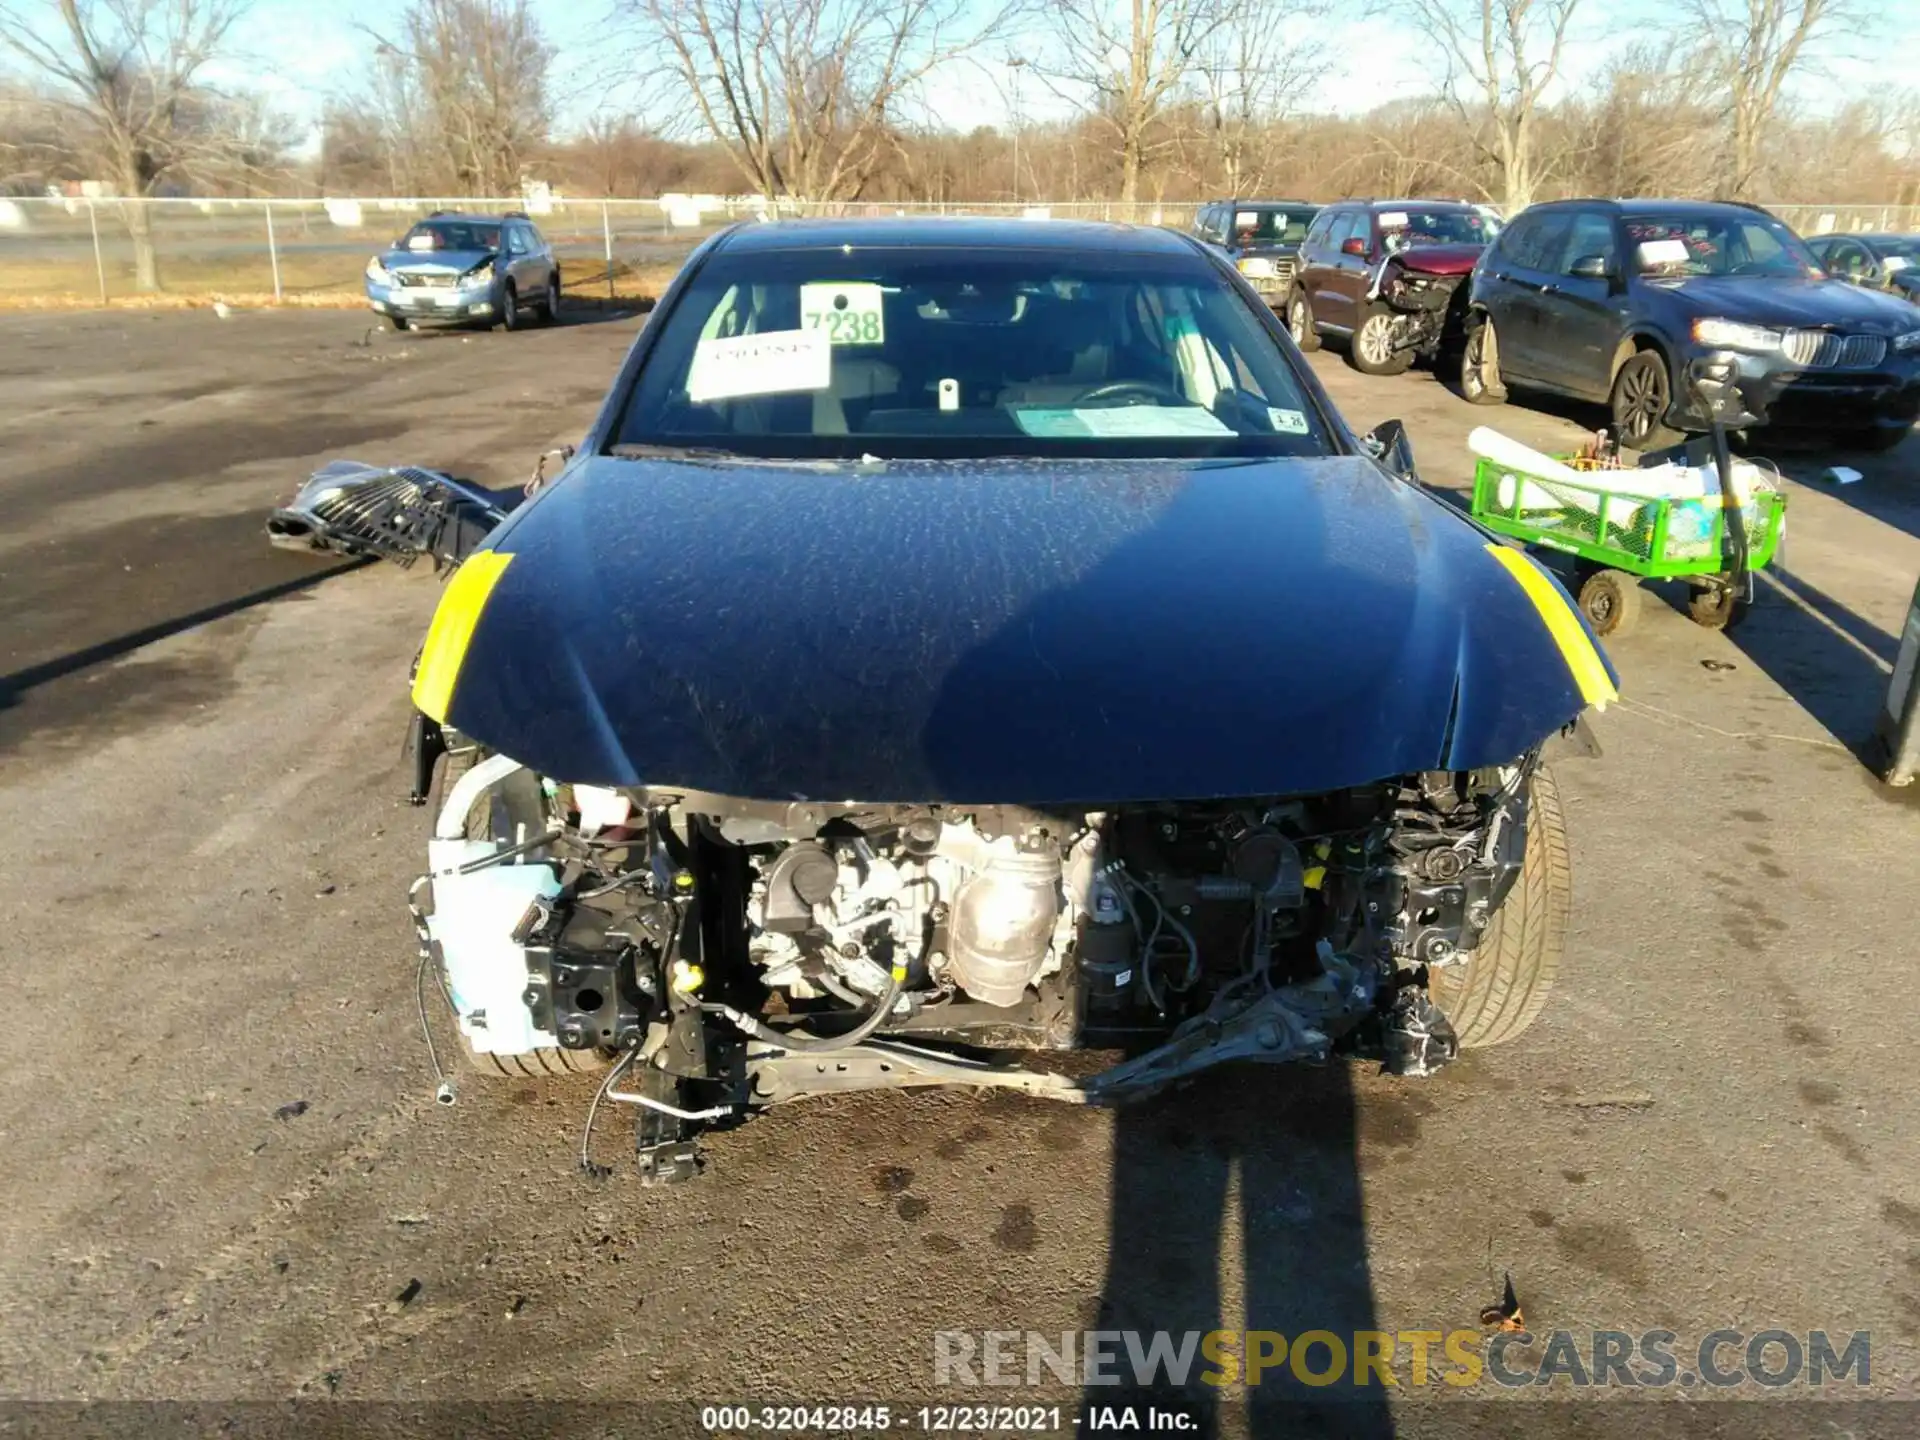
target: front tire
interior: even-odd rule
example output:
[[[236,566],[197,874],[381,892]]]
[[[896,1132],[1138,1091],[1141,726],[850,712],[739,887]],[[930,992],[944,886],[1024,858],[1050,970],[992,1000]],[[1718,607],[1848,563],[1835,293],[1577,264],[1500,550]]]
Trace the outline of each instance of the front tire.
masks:
[[[1394,349],[1392,339],[1394,312],[1386,306],[1377,302],[1367,307],[1349,342],[1348,359],[1355,369],[1367,375],[1397,375],[1405,372],[1413,364],[1413,351]]]
[[[1635,576],[1625,572],[1605,568],[1596,570],[1586,576],[1579,590],[1578,601],[1580,609],[1596,636],[1607,637],[1623,635],[1634,627],[1640,615],[1643,593]]]
[[[1287,323],[1289,332],[1298,348],[1304,353],[1313,353],[1321,349],[1321,340],[1315,327],[1310,302],[1304,289],[1296,286],[1289,299],[1287,310]]]
[[[514,286],[507,284],[502,290],[500,309],[500,322],[503,329],[510,332],[522,329],[525,323],[524,313],[520,307]]]
[[[1672,403],[1672,381],[1665,358],[1656,350],[1647,349],[1632,355],[1617,372],[1610,396],[1610,408],[1614,429],[1623,446],[1642,452],[1659,450],[1676,444],[1681,436],[1664,422]]]
[[[1544,1008],[1557,977],[1570,914],[1571,866],[1559,796],[1550,771],[1542,766],[1531,778],[1527,844],[1521,872],[1508,896],[1483,933],[1476,948],[1453,965],[1429,971],[1429,994],[1452,1023],[1462,1048],[1485,1048],[1512,1040],[1529,1028]]]
[[[561,297],[561,281],[559,271],[555,270],[548,285],[545,297],[541,303],[540,309],[542,323],[549,325],[557,323]]]
[[[456,1019],[452,1024],[466,1071],[488,1078],[542,1078],[604,1071],[612,1061],[606,1053],[596,1048],[578,1050],[549,1046],[521,1054],[498,1054],[476,1050]],[[473,802],[464,821],[467,839],[498,839],[545,823],[538,781],[522,770],[501,786]],[[469,746],[442,756],[430,786],[427,812],[431,823],[435,823],[451,787],[478,761],[478,751]]]
[[[1690,597],[1688,608],[1689,617],[1704,628],[1723,631],[1732,629],[1745,618],[1751,604],[1745,600],[1736,598],[1730,589],[1714,587],[1695,590]]]
[[[1461,352],[1460,393],[1470,404],[1491,405],[1505,403],[1507,393],[1499,366],[1498,336],[1491,315],[1480,315],[1469,320],[1465,344]]]

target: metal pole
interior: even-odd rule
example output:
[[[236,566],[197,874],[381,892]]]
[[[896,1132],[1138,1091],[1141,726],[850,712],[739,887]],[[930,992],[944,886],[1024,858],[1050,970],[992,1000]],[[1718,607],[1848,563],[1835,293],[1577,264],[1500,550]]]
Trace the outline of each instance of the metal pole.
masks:
[[[278,260],[271,201],[262,201],[264,205],[275,301],[279,303],[283,298],[281,274]]]
[[[108,296],[106,279],[97,222],[97,215],[93,201],[88,199],[88,209],[100,299],[103,305],[107,302]]]
[[[613,267],[613,246],[610,222],[610,210],[607,202],[603,199],[602,206],[604,250],[605,257],[608,298],[613,300],[615,293]]]

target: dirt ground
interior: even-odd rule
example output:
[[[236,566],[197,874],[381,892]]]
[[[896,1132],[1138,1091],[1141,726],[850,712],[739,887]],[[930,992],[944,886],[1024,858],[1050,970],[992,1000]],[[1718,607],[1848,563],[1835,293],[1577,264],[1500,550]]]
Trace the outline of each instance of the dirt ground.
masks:
[[[1567,964],[1553,1005],[1526,1037],[1419,1082],[1382,1078],[1361,1065],[1229,1074],[1121,1115],[955,1093],[816,1101],[712,1139],[704,1177],[668,1191],[582,1178],[574,1162],[590,1086],[466,1083],[456,1108],[437,1108],[419,1036],[405,887],[421,865],[426,818],[404,802],[405,675],[439,588],[429,574],[301,560],[266,547],[263,513],[325,457],[428,463],[496,486],[522,479],[539,451],[580,436],[640,320],[605,316],[523,334],[392,335],[349,313],[199,313],[0,316],[0,911],[10,1006],[0,1045],[7,1218],[0,1232],[0,1394],[33,1399],[978,1399],[933,1384],[938,1330],[1475,1330],[1510,1273],[1531,1329],[1715,1331],[1872,1332],[1871,1395],[1920,1396],[1920,1097],[1905,1075],[1916,1026],[1911,893],[1920,811],[1886,797],[1851,752],[1870,729],[1920,562],[1920,441],[1867,463],[1861,485],[1794,484],[1787,556],[1743,629],[1715,635],[1661,602],[1612,650],[1627,699],[1595,722],[1604,757],[1562,765],[1578,885]],[[1357,427],[1401,416],[1431,483],[1466,481],[1465,432],[1486,420],[1537,443],[1565,441],[1601,418],[1576,407],[1471,410],[1424,373],[1367,381],[1329,350],[1314,361]],[[1402,1412],[1357,1405],[1331,1433],[1384,1433]],[[624,1116],[604,1116],[596,1152],[617,1159]],[[1809,480],[1825,456],[1780,457]]]

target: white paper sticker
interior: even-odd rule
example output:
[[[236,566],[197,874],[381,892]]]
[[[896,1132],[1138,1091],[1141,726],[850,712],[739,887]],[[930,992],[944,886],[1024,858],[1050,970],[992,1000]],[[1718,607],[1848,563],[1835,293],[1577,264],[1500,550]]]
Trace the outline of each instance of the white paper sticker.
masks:
[[[1641,242],[1638,247],[1638,254],[1642,267],[1654,267],[1663,265],[1688,263],[1690,256],[1686,243],[1679,239],[1656,239]]]
[[[1270,407],[1267,412],[1273,429],[1277,433],[1304,435],[1309,433],[1309,425],[1305,414],[1297,410],[1274,408]]]
[[[1884,272],[1891,274],[1905,268],[1909,262],[1905,257],[1897,255],[1889,255],[1882,261]]]
[[[408,237],[407,248],[413,251],[425,251],[434,249],[436,244],[436,237],[431,233],[423,233]]]
[[[1409,223],[1409,216],[1407,212],[1390,211],[1380,213],[1378,217],[1378,224],[1382,229],[1395,228],[1405,228]]]
[[[1026,434],[1041,438],[1088,439],[1211,438],[1235,433],[1208,410],[1194,406],[1117,406],[1078,408],[1024,407],[1014,410],[1015,420]]]
[[[831,382],[831,353],[828,334],[823,330],[789,330],[698,341],[687,381],[688,399],[697,404],[719,399],[826,389]]]
[[[1259,218],[1258,212],[1237,212],[1235,218],[1236,229],[1257,229]]]
[[[802,329],[824,331],[835,346],[884,344],[883,287],[873,283],[860,282],[841,284],[821,283],[803,284],[800,288],[800,315]]]

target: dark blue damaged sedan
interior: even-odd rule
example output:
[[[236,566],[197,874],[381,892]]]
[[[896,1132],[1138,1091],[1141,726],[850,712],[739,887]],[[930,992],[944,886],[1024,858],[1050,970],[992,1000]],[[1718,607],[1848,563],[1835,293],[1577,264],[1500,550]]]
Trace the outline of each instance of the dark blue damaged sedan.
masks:
[[[1397,425],[1356,438],[1257,294],[1213,251],[1167,230],[1042,222],[892,221],[755,224],[723,232],[694,254],[640,335],[579,455],[454,573],[422,649],[412,695],[444,759],[429,872],[415,909],[475,1062],[508,1074],[597,1067],[638,1118],[643,1169],[657,1179],[689,1173],[698,1129],[805,1096],[898,1085],[1000,1085],[1075,1103],[1122,1103],[1225,1061],[1368,1055],[1409,1076],[1521,1033],[1546,1001],[1568,919],[1568,854],[1545,748],[1615,693],[1614,673],[1556,581],[1421,488]],[[985,1060],[988,1050],[1121,1046],[1132,1058],[1084,1079]]]

